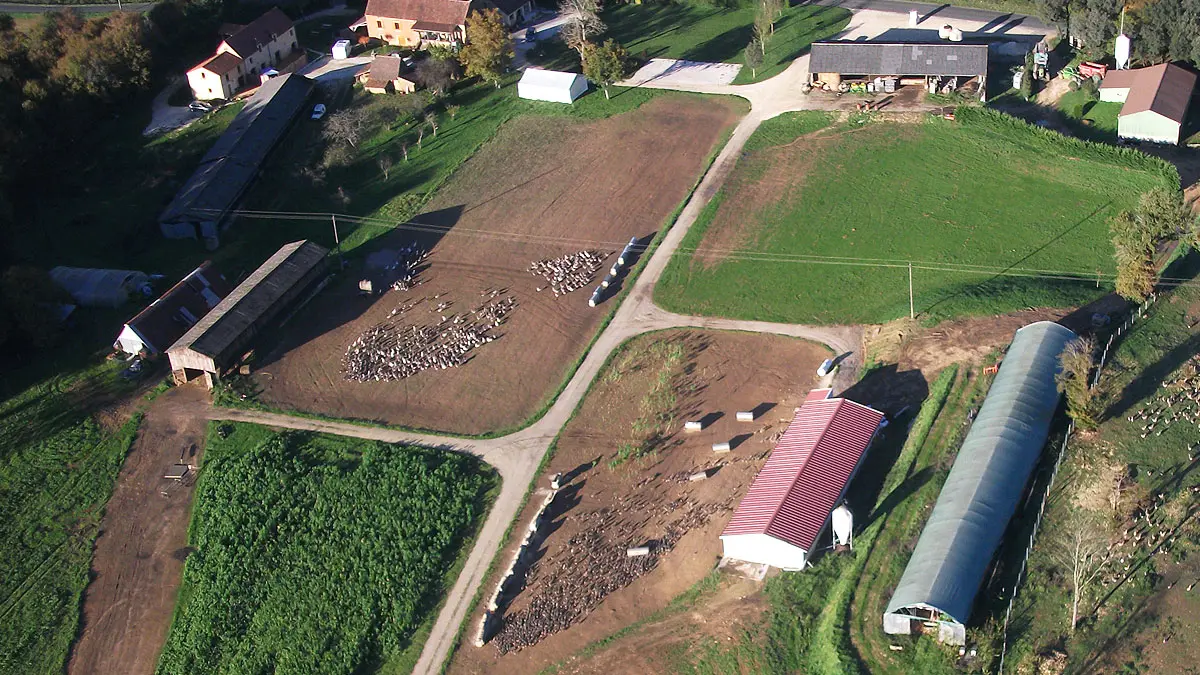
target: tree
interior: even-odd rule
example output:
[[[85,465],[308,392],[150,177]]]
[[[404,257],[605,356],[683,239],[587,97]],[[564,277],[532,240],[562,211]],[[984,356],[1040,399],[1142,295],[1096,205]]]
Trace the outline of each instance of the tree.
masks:
[[[1079,508],[1074,508],[1051,543],[1049,551],[1051,559],[1063,569],[1069,579],[1071,594],[1071,614],[1069,629],[1073,634],[1080,618],[1080,606],[1086,598],[1091,586],[1100,576],[1108,559],[1108,536],[1096,515]]]
[[[425,113],[424,120],[425,124],[431,129],[433,137],[436,138],[439,125],[439,121],[436,113],[430,111]]]
[[[62,47],[63,52],[51,72],[51,78],[59,82],[69,91],[86,94],[101,99],[112,99],[134,90],[142,89],[149,84],[151,59],[145,29],[145,21],[141,15],[127,12],[119,12],[108,16],[89,20],[81,30],[66,37]]]
[[[355,148],[363,136],[367,126],[367,116],[363,108],[351,108],[334,113],[328,116],[322,133],[327,139],[338,142],[344,142]]]
[[[759,44],[763,55],[765,58],[766,44],[773,30],[773,20],[769,13],[769,9],[760,3],[757,8],[752,27],[753,40]]]
[[[1072,37],[1077,39],[1087,50],[1095,52],[1104,49],[1109,41],[1116,36],[1116,21],[1120,8],[1117,0],[1083,0],[1079,9],[1069,15],[1069,30]]]
[[[439,59],[430,57],[420,62],[416,69],[416,77],[421,84],[437,95],[443,94],[449,87],[458,74],[458,62],[450,59]]]
[[[66,299],[43,269],[23,266],[14,266],[8,268],[0,279],[0,305],[9,319],[8,338],[21,337],[26,346],[37,348],[51,344],[58,331],[58,324],[49,308],[55,303]]]
[[[380,154],[377,158],[377,164],[384,176],[385,181],[389,179],[389,174],[394,162],[391,156],[387,154]]]
[[[1142,195],[1134,211],[1121,211],[1110,223],[1117,266],[1116,290],[1122,296],[1137,302],[1143,302],[1152,291],[1156,275],[1154,260],[1158,247],[1162,242],[1184,238],[1195,241],[1196,226],[1181,192],[1157,188]]]
[[[1077,425],[1084,429],[1094,429],[1098,423],[1100,398],[1097,390],[1090,386],[1090,374],[1093,364],[1095,345],[1091,337],[1081,337],[1067,344],[1060,357],[1061,370],[1055,378],[1058,391],[1066,396],[1068,414]]]
[[[468,76],[476,76],[494,83],[498,89],[500,79],[510,63],[514,55],[513,45],[499,11],[493,8],[483,12],[473,11],[467,20],[467,33],[470,40],[462,49],[459,56]]]
[[[1037,12],[1043,20],[1059,28],[1060,30],[1065,32],[1069,24],[1070,10],[1071,0],[1035,0],[1034,6]]]
[[[592,38],[606,31],[606,26],[599,17],[601,6],[599,0],[560,0],[559,9],[559,15],[564,18],[564,23],[560,26],[559,35],[568,46],[578,52],[582,60],[584,50]]]
[[[762,67],[764,50],[757,37],[751,39],[744,51],[745,66],[751,69],[752,73],[752,77],[756,77],[757,68]]]
[[[446,105],[446,111],[453,121],[456,117],[461,108],[456,104]]]
[[[625,49],[614,40],[609,39],[602,45],[587,44],[583,52],[582,67],[584,75],[602,88],[607,100],[609,96],[609,86],[613,83],[624,79],[628,73],[628,55]]]

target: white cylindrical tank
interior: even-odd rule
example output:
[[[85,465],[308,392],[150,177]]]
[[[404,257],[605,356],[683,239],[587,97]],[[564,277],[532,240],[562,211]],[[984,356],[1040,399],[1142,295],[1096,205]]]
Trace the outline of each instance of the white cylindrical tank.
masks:
[[[961,42],[963,39],[963,33],[961,29],[957,28],[953,28],[949,34],[948,39],[952,42]]]
[[[919,12],[916,10],[909,10],[909,27],[917,27],[919,23]]]
[[[939,38],[944,40],[949,39],[952,32],[954,30],[952,26],[948,24],[944,24],[939,30]]]
[[[731,450],[730,446],[730,442],[722,442],[718,443],[714,443],[712,446],[712,451],[719,454],[723,453],[727,453]]]
[[[1126,35],[1122,33],[1116,39],[1114,56],[1117,69],[1127,69],[1129,65],[1131,50],[1131,39]]]
[[[851,545],[852,540],[853,520],[853,514],[844,502],[836,508],[831,515],[831,526],[835,545]]]

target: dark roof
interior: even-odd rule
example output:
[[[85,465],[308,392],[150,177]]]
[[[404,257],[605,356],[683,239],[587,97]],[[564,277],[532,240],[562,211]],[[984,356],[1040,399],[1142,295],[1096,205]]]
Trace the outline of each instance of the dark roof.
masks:
[[[185,320],[188,313],[196,320],[201,319],[230,292],[231,286],[211,265],[210,261],[206,261],[126,323],[155,353],[164,351],[182,336],[191,325]]]
[[[1188,106],[1196,80],[1196,75],[1173,64],[1163,64],[1156,66],[1130,71],[1137,74],[1119,114],[1123,116],[1146,111],[1152,111],[1181,124],[1185,119]]]
[[[197,65],[193,70],[202,68],[215,74],[222,75],[235,69],[243,60],[243,59],[235,54],[228,52],[222,52]]]
[[[468,0],[368,0],[365,15],[409,20],[456,26],[464,25],[472,3]]]
[[[831,390],[815,390],[803,403],[739,505],[721,537],[763,533],[807,551],[811,550],[884,417],[881,412],[843,398],[826,398]]]
[[[485,4],[495,7],[507,16],[512,14],[521,8],[530,3],[530,0],[485,0]]]
[[[987,73],[988,46],[984,44],[931,43],[817,42],[812,44],[809,68],[811,73],[837,73],[847,75],[927,75],[972,77]]]
[[[280,139],[304,105],[314,86],[313,81],[300,74],[287,74],[267,81],[247,101],[243,109],[205,155],[199,166],[161,215],[160,222],[195,222],[218,221],[231,209],[251,182],[268,153]]]
[[[262,315],[272,310],[277,302],[324,260],[328,250],[305,239],[285,245],[241,283],[204,317],[192,327],[170,348],[171,352],[190,350],[219,361],[227,356],[225,352],[248,330],[253,328]]]
[[[231,49],[244,58],[256,52],[278,36],[283,34],[293,27],[291,19],[278,8],[273,7],[261,16],[223,40]]]
[[[445,33],[451,33],[458,27],[453,24],[439,23],[428,21],[415,21],[411,29],[421,31],[429,31]]]

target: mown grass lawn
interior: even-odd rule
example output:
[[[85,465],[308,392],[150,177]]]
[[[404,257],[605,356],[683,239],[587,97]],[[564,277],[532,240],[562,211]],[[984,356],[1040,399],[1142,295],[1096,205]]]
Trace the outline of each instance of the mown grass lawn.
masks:
[[[1115,143],[1117,139],[1118,116],[1123,104],[1115,102],[1102,102],[1085,90],[1076,90],[1064,94],[1059,101],[1058,108],[1073,124],[1075,130],[1080,137],[1103,142]]]
[[[995,276],[995,270],[1070,271],[1084,276],[1114,272],[1107,219],[1133,204],[1142,192],[1159,185],[1178,186],[1173,168],[1158,160],[1109,146],[1087,144],[1021,123],[993,112],[964,109],[955,123],[937,119],[911,124],[875,122],[860,128],[845,127],[774,150],[754,140],[730,179],[693,225],[656,289],[656,301],[675,312],[797,323],[876,323],[908,314],[908,261],[914,261],[915,310],[925,319],[1006,312],[1032,306],[1077,306],[1108,290],[1107,283],[1031,276]],[[779,135],[771,121],[757,133]],[[955,265],[955,271],[932,271],[923,267]],[[726,243],[712,251],[713,241]]]
[[[213,423],[197,488],[188,544],[194,548],[186,563],[179,604],[156,672],[164,674],[295,672],[309,673],[408,672],[395,663],[401,659],[410,670],[422,645],[414,638],[439,601],[449,574],[484,514],[498,480],[494,472],[474,457],[448,452],[300,432],[281,433],[253,425]]]
[[[744,63],[744,51],[751,38],[755,11],[753,5],[735,8],[722,8],[695,3],[681,2],[665,4],[622,4],[605,11],[602,17],[609,27],[603,38],[615,38],[634,56],[640,58],[665,58],[728,63]],[[763,80],[781,72],[796,58],[805,53],[813,41],[831,37],[842,31],[848,23],[852,13],[842,8],[799,5],[788,9],[776,24],[775,32],[768,41],[766,54],[755,76],[746,68],[734,82],[740,84]]]

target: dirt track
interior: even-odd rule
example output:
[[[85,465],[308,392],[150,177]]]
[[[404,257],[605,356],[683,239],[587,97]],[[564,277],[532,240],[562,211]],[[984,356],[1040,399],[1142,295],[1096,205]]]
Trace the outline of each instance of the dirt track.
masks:
[[[92,563],[91,580],[83,597],[81,634],[72,651],[68,673],[80,675],[152,675],[169,626],[181,578],[193,487],[161,478],[167,468],[194,447],[196,454],[185,458],[186,463],[198,464],[204,445],[206,420],[196,412],[207,399],[207,392],[196,385],[168,390],[152,403],[146,413],[105,512]]]

